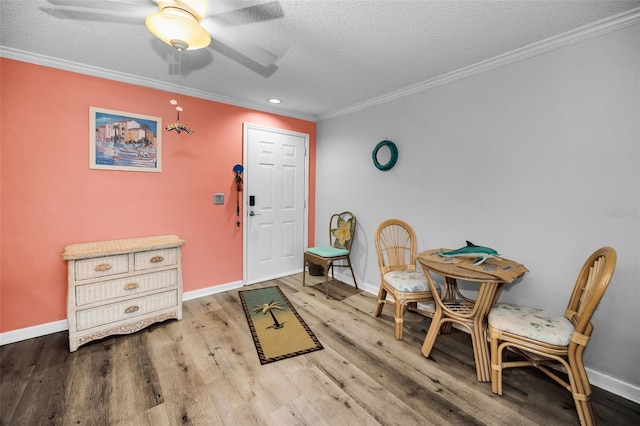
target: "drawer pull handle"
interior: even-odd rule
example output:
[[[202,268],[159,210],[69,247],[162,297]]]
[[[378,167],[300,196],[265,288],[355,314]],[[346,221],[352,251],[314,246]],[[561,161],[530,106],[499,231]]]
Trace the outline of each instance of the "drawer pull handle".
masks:
[[[151,264],[152,263],[158,263],[163,261],[165,259],[161,256],[155,256],[150,259]]]
[[[134,282],[130,283],[129,283],[124,286],[124,290],[128,291],[137,289],[138,287],[139,289],[139,284]]]
[[[125,313],[128,314],[133,313],[139,310],[139,307],[134,305],[135,306],[131,306],[125,309]]]
[[[113,267],[109,264],[100,264],[95,267],[95,271],[98,272],[106,271],[111,269]]]

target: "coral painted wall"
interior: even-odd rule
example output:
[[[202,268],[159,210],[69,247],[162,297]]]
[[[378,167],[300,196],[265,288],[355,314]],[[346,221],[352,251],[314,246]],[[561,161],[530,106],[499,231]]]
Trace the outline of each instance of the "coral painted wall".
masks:
[[[186,241],[183,251],[184,292],[240,281],[243,277],[243,229],[236,227],[233,165],[243,161],[243,123],[247,122],[310,134],[310,183],[309,230],[314,230],[315,164],[316,123],[185,96],[180,97],[182,121],[196,131],[191,135],[163,131],[162,173],[89,170],[89,106],[162,117],[164,127],[175,120],[175,108],[167,102],[173,97],[171,93],[6,59],[0,57],[1,95],[0,123],[1,205],[0,333],[66,319],[67,269],[61,255],[66,245],[84,242],[170,234],[175,234]],[[213,205],[213,193],[225,193],[225,205]]]

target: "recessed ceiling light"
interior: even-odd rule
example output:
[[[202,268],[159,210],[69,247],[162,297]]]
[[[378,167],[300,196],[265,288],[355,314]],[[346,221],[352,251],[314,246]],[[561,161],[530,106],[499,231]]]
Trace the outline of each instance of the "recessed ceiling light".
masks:
[[[269,101],[267,102],[274,104],[278,104],[282,103],[282,100],[277,98],[271,98],[267,100]]]

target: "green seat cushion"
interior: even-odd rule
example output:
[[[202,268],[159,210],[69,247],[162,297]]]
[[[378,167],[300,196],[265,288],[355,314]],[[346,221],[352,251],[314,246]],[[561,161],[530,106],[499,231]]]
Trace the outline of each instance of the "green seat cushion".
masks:
[[[324,246],[322,247],[317,247],[307,248],[306,252],[322,257],[329,258],[343,256],[348,255],[349,251],[345,249],[328,246]]]

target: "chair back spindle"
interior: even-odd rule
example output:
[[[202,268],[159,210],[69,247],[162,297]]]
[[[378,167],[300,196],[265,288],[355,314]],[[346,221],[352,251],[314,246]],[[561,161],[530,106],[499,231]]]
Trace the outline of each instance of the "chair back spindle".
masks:
[[[581,334],[590,335],[593,328],[591,321],[592,317],[604,294],[610,282],[615,269],[616,261],[616,252],[607,247],[603,247],[592,254],[583,266],[578,276],[577,281],[567,307],[567,311],[574,314],[566,317],[573,323],[576,332]]]
[[[378,229],[378,233],[374,238],[378,255],[379,266],[382,271],[386,272],[394,270],[416,270],[415,264],[416,258],[417,246],[412,230],[407,229],[407,225],[395,219],[391,219],[382,223]]]

